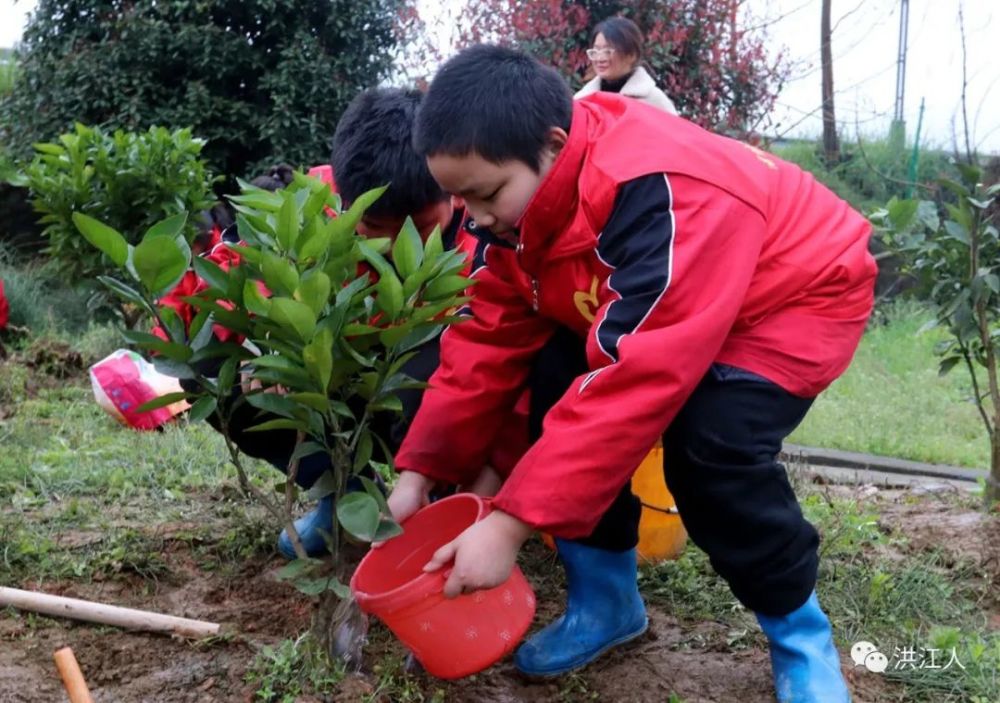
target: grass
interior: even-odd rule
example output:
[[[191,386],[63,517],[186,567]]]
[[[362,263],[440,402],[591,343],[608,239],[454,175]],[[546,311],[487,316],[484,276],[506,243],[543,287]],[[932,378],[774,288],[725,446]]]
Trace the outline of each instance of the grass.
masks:
[[[933,346],[947,334],[939,329],[920,331],[931,316],[924,308],[911,304],[899,303],[889,306],[881,315],[882,322],[871,324],[848,371],[819,397],[800,427],[789,438],[790,442],[812,446],[870,453],[919,461],[983,468],[989,466],[989,442],[977,410],[972,402],[971,384],[963,368],[957,368],[945,377],[939,377]]]
[[[247,682],[255,686],[254,700],[263,703],[294,703],[305,698],[299,697],[306,692],[317,696],[334,694],[346,673],[341,669],[330,670],[321,651],[317,650],[308,637],[304,636],[294,640],[285,640],[275,646],[265,646],[257,656],[246,677]]]

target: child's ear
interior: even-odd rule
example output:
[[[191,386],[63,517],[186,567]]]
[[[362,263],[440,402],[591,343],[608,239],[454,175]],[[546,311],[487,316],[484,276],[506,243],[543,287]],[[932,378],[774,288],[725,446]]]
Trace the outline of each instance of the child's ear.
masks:
[[[559,127],[551,127],[548,131],[546,148],[551,152],[553,158],[557,157],[568,140],[568,133],[563,129]]]

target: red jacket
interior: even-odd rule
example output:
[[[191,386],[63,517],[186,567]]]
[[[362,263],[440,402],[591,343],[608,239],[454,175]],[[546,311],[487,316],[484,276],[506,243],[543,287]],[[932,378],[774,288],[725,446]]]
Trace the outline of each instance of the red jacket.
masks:
[[[585,336],[590,372],[578,378],[545,419],[543,435],[517,465],[495,501],[495,506],[538,528],[566,538],[587,536],[714,361],[754,371],[799,396],[814,397],[848,367],[872,307],[876,266],[868,251],[870,227],[866,220],[801,169],[737,141],[714,135],[684,120],[612,94],[602,93],[575,102],[570,137],[518,222],[521,242],[516,250],[494,240],[482,247],[470,320],[449,329],[442,339],[442,361],[397,457],[395,465],[442,480],[460,482],[474,470],[519,395],[533,357],[559,323]]]

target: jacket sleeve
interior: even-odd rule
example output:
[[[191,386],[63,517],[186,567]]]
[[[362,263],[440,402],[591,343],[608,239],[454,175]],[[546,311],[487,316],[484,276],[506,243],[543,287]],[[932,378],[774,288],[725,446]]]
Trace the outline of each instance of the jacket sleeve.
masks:
[[[758,259],[765,228],[763,216],[714,186],[687,177],[660,174],[642,177],[620,186],[612,213],[599,238],[597,255],[612,270],[602,290],[602,303],[587,337],[588,373],[577,378],[545,418],[541,437],[520,461],[494,501],[496,507],[554,535],[569,539],[587,536],[705,374],[736,319]]]
[[[555,324],[534,313],[527,301],[502,274],[502,262],[488,267],[482,264],[494,254],[490,246],[480,245],[472,278],[477,282],[473,289],[467,319],[448,328],[441,338],[441,363],[431,380],[395,461],[397,469],[414,471],[447,483],[470,483],[487,462],[499,432],[506,423],[525,385],[532,361],[552,333]]]

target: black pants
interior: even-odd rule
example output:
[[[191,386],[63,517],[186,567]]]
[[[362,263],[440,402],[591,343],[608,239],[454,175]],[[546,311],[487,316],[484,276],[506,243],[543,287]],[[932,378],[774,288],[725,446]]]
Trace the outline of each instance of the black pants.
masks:
[[[784,615],[801,606],[816,586],[818,534],[804,518],[783,467],[776,459],[784,439],[797,427],[813,401],[793,396],[769,381],[747,371],[714,364],[663,435],[665,479],[693,542],[707,553],[715,570],[728,582],[735,596],[749,609],[769,615]],[[567,332],[559,334],[543,353],[553,357],[536,365],[540,377],[533,380],[532,433],[540,435],[542,418],[580,373],[588,371],[582,341]],[[599,548],[620,551],[636,546],[641,507],[627,484],[589,537],[579,541]]]

